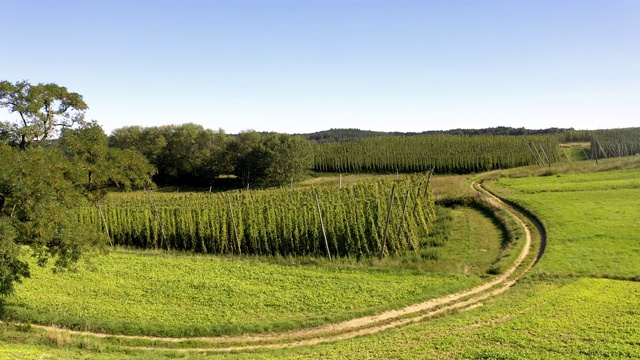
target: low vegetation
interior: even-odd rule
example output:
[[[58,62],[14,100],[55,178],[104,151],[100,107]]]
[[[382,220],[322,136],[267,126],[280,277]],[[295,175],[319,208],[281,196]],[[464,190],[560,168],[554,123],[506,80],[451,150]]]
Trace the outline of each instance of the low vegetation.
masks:
[[[333,322],[440,296],[474,286],[485,280],[490,269],[501,254],[501,229],[482,212],[467,208],[454,209],[438,208],[440,219],[433,226],[434,231],[423,241],[420,252],[377,260],[335,259],[331,262],[313,257],[217,257],[161,252],[119,251],[95,259],[75,272],[55,274],[49,269],[35,268],[32,277],[21,284],[16,294],[6,300],[3,309],[5,319],[59,325],[73,329],[134,335],[173,336],[206,336],[252,332],[279,331]]]

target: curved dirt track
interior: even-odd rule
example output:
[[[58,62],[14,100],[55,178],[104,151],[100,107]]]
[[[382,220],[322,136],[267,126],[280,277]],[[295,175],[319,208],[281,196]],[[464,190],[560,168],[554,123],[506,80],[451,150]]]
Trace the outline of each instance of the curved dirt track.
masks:
[[[482,301],[507,290],[534,265],[541,254],[535,257],[528,263],[524,263],[529,256],[532,243],[531,230],[519,216],[529,217],[516,208],[510,207],[493,194],[478,185],[479,190],[475,188],[475,181],[471,187],[493,204],[509,212],[523,229],[526,237],[524,247],[518,258],[510,268],[502,274],[488,282],[473,288],[408,306],[400,309],[387,311],[376,315],[367,316],[339,323],[281,333],[215,337],[183,338],[170,338],[116,335],[64,330],[58,328],[35,325],[31,326],[51,330],[65,331],[75,335],[123,339],[143,339],[156,342],[159,347],[134,347],[138,349],[156,350],[222,352],[227,351],[250,350],[264,348],[287,348],[312,345],[346,339],[375,333],[416,322],[454,310],[460,310],[480,306]],[[177,343],[195,340],[211,347],[176,347]],[[169,347],[162,347],[163,342],[173,344]],[[544,233],[540,234],[544,243]]]

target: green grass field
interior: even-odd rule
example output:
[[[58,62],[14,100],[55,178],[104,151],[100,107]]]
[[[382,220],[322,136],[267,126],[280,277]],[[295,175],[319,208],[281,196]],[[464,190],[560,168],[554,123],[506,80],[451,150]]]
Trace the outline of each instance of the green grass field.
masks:
[[[128,349],[112,341],[81,337],[5,325],[0,334],[0,357],[22,359],[42,358],[59,359],[110,359],[121,358],[144,359],[200,358],[263,359],[439,359],[448,358],[471,359],[557,359],[640,358],[640,231],[640,169],[630,169],[603,171],[637,164],[637,159],[623,159],[619,162],[603,160],[598,167],[591,162],[568,164],[550,170],[531,167],[506,173],[489,186],[491,190],[506,197],[532,212],[543,222],[548,235],[545,253],[539,263],[518,284],[499,296],[488,299],[480,306],[408,326],[348,340],[293,349],[259,350],[220,354],[203,351],[184,352],[165,350]],[[475,228],[474,211],[455,209],[451,213],[459,241],[450,241],[443,249],[470,247],[462,239],[468,234],[484,232],[489,228]],[[456,259],[448,259],[443,251],[439,258],[443,267],[450,261],[448,273],[465,272],[462,257],[475,258],[474,248],[469,248],[466,254],[458,248]],[[474,241],[476,251],[486,247]]]
[[[374,335],[314,346],[282,350],[267,350],[220,354],[201,352],[131,350],[113,345],[107,345],[95,339],[58,337],[46,332],[38,337],[13,330],[4,330],[0,358],[31,359],[42,357],[46,359],[116,359],[120,358],[141,359],[195,359],[214,358],[237,359],[343,359],[439,359],[448,358],[471,359],[551,359],[640,358],[640,284],[632,282],[604,279],[582,278],[583,279],[527,280],[514,287],[509,293],[494,299],[475,309],[425,322],[415,326],[399,328]]]
[[[411,253],[405,257],[363,262],[347,259],[337,259],[333,264],[324,260],[306,259],[287,258],[273,259],[254,257],[222,257],[123,251],[116,251],[106,256],[97,257],[77,271],[55,274],[48,268],[41,268],[32,264],[32,276],[19,285],[15,294],[6,300],[3,311],[8,318],[44,324],[56,324],[75,329],[121,334],[183,337],[275,331],[311,326],[347,319],[444,295],[477,285],[487,277],[487,271],[500,254],[501,232],[493,221],[477,210],[461,208],[454,210],[441,209],[441,226],[447,237],[442,246],[425,249],[432,257],[424,259]]]
[[[640,354],[640,323],[638,305],[640,301],[640,289],[637,283],[599,279],[565,280],[559,281],[526,281],[513,288],[508,294],[490,301],[479,308],[426,322],[416,326],[392,330],[371,336],[305,348],[256,353],[254,358],[265,359],[285,358],[290,359],[346,358],[355,359],[441,359],[448,358],[471,359],[545,359],[568,358],[637,358]],[[243,358],[244,353],[225,358]],[[625,294],[624,298],[615,294]]]
[[[549,239],[546,253],[534,270],[534,273],[558,276],[586,276],[628,279],[640,278],[640,211],[640,169],[590,173],[566,174],[553,176],[518,178],[499,178],[491,188],[508,195],[510,199],[522,205],[538,216],[547,228]]]
[[[588,142],[579,143],[581,142],[571,143],[561,144],[561,154],[560,161],[564,162],[588,160],[591,152],[591,144]]]

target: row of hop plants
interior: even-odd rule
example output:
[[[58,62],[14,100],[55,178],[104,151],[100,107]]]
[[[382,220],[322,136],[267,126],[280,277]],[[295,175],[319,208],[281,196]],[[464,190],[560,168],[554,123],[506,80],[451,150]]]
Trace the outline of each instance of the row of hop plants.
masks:
[[[623,129],[597,130],[592,132],[591,147],[590,158],[615,157],[619,157],[630,156],[640,154],[640,128],[627,128]]]
[[[591,150],[588,156],[591,159],[609,157],[617,157],[632,156],[640,153],[640,128],[637,127],[633,128],[606,129],[600,130],[571,130],[558,135],[560,142],[586,142],[591,144]]]
[[[398,180],[373,180],[363,181],[341,189],[328,187],[236,191],[224,193],[202,194],[189,193],[175,194],[142,193],[109,198],[99,207],[84,207],[76,214],[81,222],[108,233],[114,245],[150,249],[167,249],[212,254],[233,254],[299,256],[332,256],[359,258],[395,254],[419,250],[421,239],[428,235],[429,228],[435,219],[434,201],[427,176],[415,174]],[[327,241],[322,231],[323,224]]]
[[[433,165],[437,173],[469,173],[537,164],[537,156],[529,149],[534,147],[548,156],[550,162],[557,162],[560,157],[558,146],[558,137],[551,135],[521,136],[499,136],[481,135],[475,136],[453,135],[421,135],[417,136],[387,136],[340,143],[328,143],[316,145],[314,151],[314,170],[332,172],[413,172],[428,171]]]

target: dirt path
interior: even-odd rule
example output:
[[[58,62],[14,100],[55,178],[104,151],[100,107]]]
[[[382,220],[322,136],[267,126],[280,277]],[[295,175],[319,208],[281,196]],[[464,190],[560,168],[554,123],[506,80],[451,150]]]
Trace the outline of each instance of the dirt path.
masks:
[[[532,236],[529,227],[515,214],[519,211],[508,206],[500,199],[478,185],[480,190],[476,189],[475,182],[470,185],[475,191],[489,199],[491,203],[504,209],[509,212],[524,230],[526,237],[525,245],[519,257],[509,269],[499,276],[486,283],[470,289],[412,305],[399,309],[319,327],[274,334],[264,334],[233,336],[189,338],[170,338],[138,336],[115,335],[73,331],[51,327],[36,325],[31,326],[52,331],[66,331],[70,334],[105,338],[134,339],[142,339],[154,341],[161,346],[161,342],[174,343],[171,348],[159,347],[135,347],[136,349],[186,351],[217,351],[221,352],[265,348],[287,348],[312,345],[357,337],[371,334],[421,321],[427,318],[454,310],[460,310],[480,306],[482,301],[488,298],[499,294],[507,290],[536,263],[535,257],[530,263],[525,264],[526,268],[515,277],[514,273],[522,266],[530,251],[532,242]],[[202,348],[175,348],[175,343],[194,340],[209,343],[212,347]],[[519,216],[527,216],[520,212]]]

